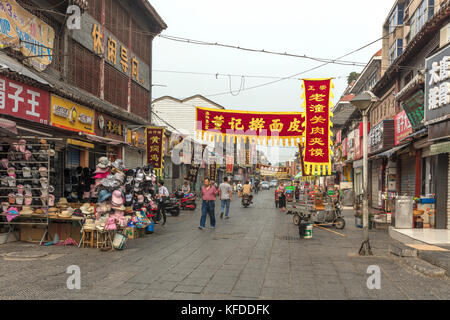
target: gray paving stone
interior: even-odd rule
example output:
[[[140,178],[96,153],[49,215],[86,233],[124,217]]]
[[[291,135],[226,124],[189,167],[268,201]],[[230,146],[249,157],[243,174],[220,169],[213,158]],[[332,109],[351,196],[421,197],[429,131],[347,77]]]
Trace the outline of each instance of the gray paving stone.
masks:
[[[157,280],[159,281],[152,282],[147,288],[150,290],[164,290],[171,291],[178,285],[178,281],[165,281]]]
[[[175,287],[174,292],[192,293],[198,293],[198,294],[202,292],[204,287],[202,286],[183,285],[179,285]]]

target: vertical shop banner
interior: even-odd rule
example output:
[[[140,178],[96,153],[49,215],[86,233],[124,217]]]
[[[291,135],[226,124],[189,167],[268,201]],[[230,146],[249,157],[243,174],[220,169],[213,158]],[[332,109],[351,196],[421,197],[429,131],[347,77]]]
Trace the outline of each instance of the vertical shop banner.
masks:
[[[233,174],[234,157],[230,155],[226,156],[226,173]]]
[[[162,172],[163,166],[163,146],[164,148],[163,140],[165,129],[162,127],[147,127],[147,162],[152,165],[157,170]]]
[[[360,129],[358,128],[359,129],[355,129],[353,133],[354,141],[354,160],[358,160],[358,159],[362,158],[362,135],[360,135]]]
[[[394,116],[395,138],[395,145],[401,144],[399,143],[413,132],[413,130],[411,124],[405,111],[403,111]]]
[[[192,164],[190,165],[189,166],[189,170],[185,179],[186,180],[190,182],[195,183],[197,179],[198,173],[200,166],[199,164]]]
[[[4,114],[23,119],[43,124],[49,124],[50,116],[49,110],[50,98],[49,92],[36,88],[9,79],[3,76],[0,76],[0,114]]]
[[[11,47],[15,50],[20,51],[25,58],[24,62],[39,71],[45,70],[47,66],[52,63],[54,40],[55,36],[54,30],[47,24],[17,4],[15,0],[8,0],[6,1],[0,1],[0,49],[7,47]]]
[[[304,80],[303,86],[304,92],[303,96],[305,112],[306,117],[304,135],[305,139],[304,160],[306,174],[309,175],[319,174],[326,175],[327,170],[329,176],[331,173],[331,157],[332,153],[331,148],[332,143],[331,138],[332,134],[331,130],[332,124],[330,119],[332,116],[330,109],[331,105],[330,98],[332,98],[331,90],[332,86],[331,79],[314,80]]]
[[[209,177],[211,181],[213,181],[217,182],[217,167],[216,163],[214,163],[209,165]]]

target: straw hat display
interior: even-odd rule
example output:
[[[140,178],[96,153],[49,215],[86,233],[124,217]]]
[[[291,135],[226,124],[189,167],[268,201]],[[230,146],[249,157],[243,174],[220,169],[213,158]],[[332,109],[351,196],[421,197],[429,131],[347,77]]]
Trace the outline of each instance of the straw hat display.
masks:
[[[59,218],[71,218],[73,214],[74,210],[73,209],[69,207],[70,208],[68,208],[61,212],[57,214]]]
[[[57,208],[49,208],[48,213],[49,217],[54,218],[56,218],[58,214],[59,212],[60,214],[60,210]]]
[[[33,207],[27,206],[23,206],[21,211],[18,213],[21,215],[32,215],[34,212],[32,208]]]
[[[43,215],[45,214],[44,210],[43,210],[39,208],[40,209],[36,209],[34,213],[36,214]]]
[[[94,219],[86,219],[85,224],[83,226],[83,230],[95,230],[96,228],[96,224]]]
[[[67,208],[69,205],[68,201],[66,200],[68,199],[62,197],[62,199],[61,197],[56,205],[58,208]]]

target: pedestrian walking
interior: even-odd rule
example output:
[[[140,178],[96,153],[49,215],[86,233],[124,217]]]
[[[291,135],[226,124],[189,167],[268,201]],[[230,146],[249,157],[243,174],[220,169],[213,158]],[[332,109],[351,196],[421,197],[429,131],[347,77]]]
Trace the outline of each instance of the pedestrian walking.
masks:
[[[166,223],[164,214],[165,212],[165,202],[168,198],[169,196],[169,192],[167,188],[167,187],[164,186],[164,181],[162,180],[161,179],[158,183],[159,188],[158,189],[158,193],[156,197],[157,197],[158,201],[158,216],[159,218],[162,214],[163,216],[163,225]],[[160,220],[158,219],[157,219],[158,221]]]
[[[227,177],[224,177],[224,182],[220,184],[219,189],[219,195],[221,202],[221,213],[220,218],[222,219],[225,212],[225,219],[229,219],[229,213],[230,203],[232,200],[232,188],[229,182]]]
[[[218,190],[211,184],[209,179],[205,177],[204,181],[204,185],[201,190],[202,194],[203,201],[202,206],[202,214],[199,229],[204,230],[206,224],[207,214],[210,218],[210,228],[214,230],[216,221],[215,220],[214,210],[215,208],[215,202],[218,192]]]
[[[281,208],[283,212],[286,211],[286,189],[283,182],[281,182],[277,190],[277,191],[279,195],[279,201],[278,205],[280,209]]]

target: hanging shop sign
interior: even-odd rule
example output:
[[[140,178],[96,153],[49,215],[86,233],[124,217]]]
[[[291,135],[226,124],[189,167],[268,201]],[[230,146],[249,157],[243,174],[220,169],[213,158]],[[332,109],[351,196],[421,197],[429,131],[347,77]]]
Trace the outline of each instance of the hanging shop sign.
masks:
[[[101,136],[121,141],[124,141],[126,132],[124,122],[120,120],[115,119],[115,118],[99,112],[96,112],[95,129],[94,131],[97,136]]]
[[[186,180],[190,182],[195,183],[197,179],[198,173],[200,168],[200,164],[191,164],[190,166],[189,164],[189,169],[185,178],[185,180]]]
[[[20,51],[25,58],[23,62],[42,72],[46,67],[52,63],[53,49],[55,36],[53,28],[23,8],[13,0],[0,1],[0,49],[10,47],[17,51]]]
[[[331,138],[331,128],[332,124],[330,118],[333,116],[330,110],[331,104],[330,98],[332,97],[331,90],[332,86],[331,79],[325,79],[321,80],[304,80],[303,86],[304,92],[301,98],[304,98],[305,118],[305,129],[304,133],[305,141],[305,147],[303,151],[305,170],[307,175],[321,174],[326,175],[326,169],[331,175],[331,147],[332,143]]]
[[[226,173],[232,174],[233,173],[234,157],[230,155],[229,155],[227,156],[226,157]]]
[[[371,128],[369,135],[369,153],[374,154],[394,147],[394,120],[384,120]]]
[[[302,126],[304,121],[304,117],[302,113],[283,112],[260,112],[238,111],[213,109],[196,107],[196,130],[199,137],[208,139],[211,137],[217,137],[225,141],[225,137],[246,141],[250,138],[253,143],[266,144],[270,141],[274,144],[280,144],[280,140],[283,144],[297,143],[302,136],[304,130]]]
[[[403,111],[394,116],[395,139],[395,145],[399,145],[401,141],[407,137],[413,132],[413,128],[412,127],[405,111]]]
[[[280,167],[265,165],[261,164],[257,164],[257,169],[260,170],[261,175],[270,176],[280,174],[288,174],[289,171],[287,167]]]
[[[347,140],[347,160],[352,160],[354,159],[355,145],[355,134],[354,136],[355,131],[352,131],[348,133]]]
[[[127,129],[126,132],[127,137],[126,138],[127,143],[137,148],[144,149],[146,149],[147,142],[146,133],[146,129],[142,128],[138,128],[140,129],[133,130]]]
[[[147,127],[147,163],[152,165],[156,169],[163,169],[163,157],[164,153],[163,148],[164,146],[163,141],[165,130],[165,128],[161,127]]]
[[[413,131],[416,131],[422,127],[423,127],[424,111],[424,94],[423,90],[420,90],[414,94],[409,98],[407,99],[401,104],[407,116],[412,127]]]
[[[105,61],[119,71],[129,77],[135,82],[139,84],[149,91],[150,87],[150,67],[134,53],[132,52],[130,47],[121,42],[108,30],[102,27],[101,23],[97,21],[87,13],[83,13],[82,20],[81,29],[77,30],[72,30],[71,34],[72,38],[89,50],[97,55],[104,57]]]
[[[23,119],[43,124],[49,124],[49,109],[50,97],[49,92],[17,82],[0,75],[0,114],[4,114]]]
[[[216,181],[217,183],[217,167],[216,163],[213,163],[209,165],[209,177],[211,181]]]
[[[51,122],[53,126],[61,128],[68,130],[73,131],[83,132],[93,134],[94,132],[95,118],[95,114],[94,110],[80,105],[69,100],[60,97],[55,95],[51,95]]]
[[[354,160],[358,160],[359,159],[363,156],[362,151],[362,135],[360,135],[360,128],[354,130],[353,134],[354,138]]]
[[[425,60],[425,69],[427,70],[425,86],[425,122],[445,120],[443,119],[450,114],[450,48],[448,46]]]
[[[342,141],[342,130],[339,130],[336,135],[336,144],[340,144]]]

